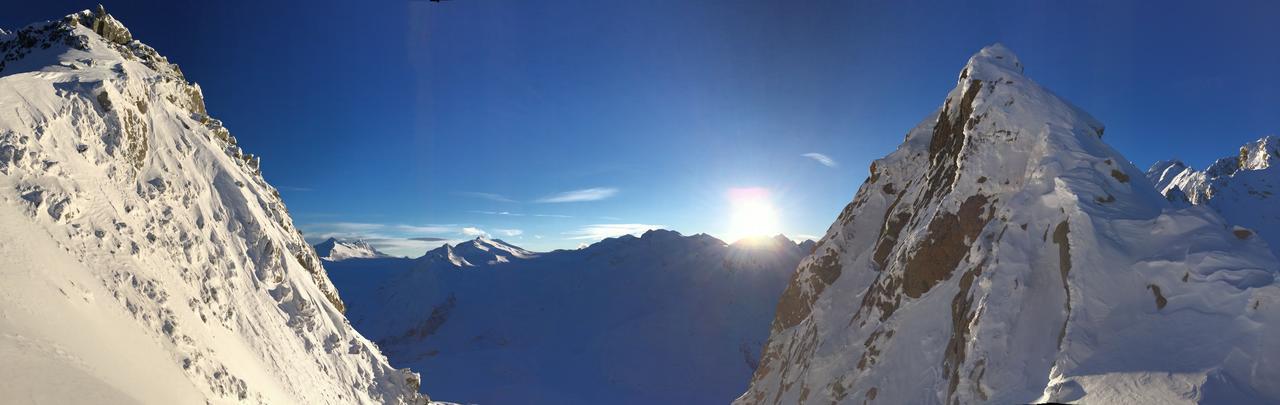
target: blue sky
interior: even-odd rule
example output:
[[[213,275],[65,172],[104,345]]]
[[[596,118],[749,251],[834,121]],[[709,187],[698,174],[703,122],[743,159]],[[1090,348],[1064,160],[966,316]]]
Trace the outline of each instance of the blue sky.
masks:
[[[1251,139],[1278,132],[1280,81],[1280,8],[1271,2],[941,2],[613,1],[515,2],[452,0],[359,2],[128,2],[107,4],[109,11],[203,86],[210,114],[222,119],[246,150],[262,156],[266,178],[280,189],[296,222],[310,236],[367,237],[393,253],[416,256],[431,245],[484,233],[536,250],[575,247],[607,235],[659,225],[686,233],[728,234],[733,226],[730,190],[763,191],[778,213],[777,228],[789,236],[821,235],[865,178],[870,161],[893,150],[907,130],[940,104],[968,56],[989,43],[1002,42],[1018,53],[1030,76],[1107,123],[1106,140],[1143,168],[1159,158],[1178,157],[1200,168]],[[51,0],[7,6],[0,25],[12,28],[90,7],[96,3]],[[830,166],[804,154],[829,156]]]

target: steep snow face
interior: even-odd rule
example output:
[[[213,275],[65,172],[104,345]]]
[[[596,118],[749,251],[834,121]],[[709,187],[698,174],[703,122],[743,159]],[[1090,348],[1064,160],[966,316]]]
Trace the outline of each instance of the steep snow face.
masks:
[[[870,176],[809,257],[803,260],[778,304],[769,340],[749,389],[738,403],[995,403],[1060,402],[1107,403],[1274,402],[1280,399],[1280,341],[1268,337],[1280,331],[1280,288],[1275,285],[1277,262],[1260,238],[1238,235],[1211,209],[1171,206],[1125,158],[1102,142],[1103,125],[1024,76],[1021,62],[1006,48],[994,44],[970,58],[942,107],[914,128],[896,151],[872,164]]]
[[[0,35],[0,177],[0,319],[0,398],[27,398],[36,402],[173,403],[420,403],[417,374],[391,368],[376,347],[352,329],[342,315],[343,305],[314,252],[297,232],[277,192],[260,177],[257,158],[243,152],[220,122],[207,116],[199,87],[187,82],[177,67],[135,39],[124,26],[99,8]]]
[[[328,261],[338,261],[350,259],[358,259],[387,257],[389,256],[377,250],[366,242],[362,240],[348,241],[339,241],[334,238],[330,238],[327,240],[314,246],[316,252],[319,258]]]
[[[533,254],[501,241],[481,239],[434,250],[420,259],[347,260],[328,265],[350,308],[349,315],[356,327],[383,347],[394,365],[422,370],[426,389],[434,395],[480,403],[727,403],[745,388],[766,337],[774,306],[801,257],[810,251],[784,238],[731,246],[707,235],[684,236],[670,231],[650,231],[641,237],[627,236],[603,241],[582,249]],[[481,248],[511,253],[506,261],[466,253]]]
[[[1280,168],[1276,165],[1280,160],[1280,138],[1267,136],[1242,146],[1237,155],[1218,159],[1205,171],[1198,171],[1177,161],[1158,162],[1147,171],[1147,177],[1169,201],[1206,205],[1218,211],[1230,224],[1242,227],[1241,232],[1256,232],[1266,240],[1274,253],[1280,256],[1280,201],[1276,195],[1280,190]]]

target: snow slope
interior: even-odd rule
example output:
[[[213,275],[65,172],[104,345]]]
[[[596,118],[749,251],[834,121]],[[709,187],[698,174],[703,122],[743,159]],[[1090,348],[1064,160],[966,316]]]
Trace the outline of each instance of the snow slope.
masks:
[[[315,255],[294,226],[277,192],[260,177],[257,158],[240,150],[222,123],[206,115],[199,87],[186,81],[178,67],[132,37],[126,28],[100,8],[0,34],[0,222],[0,394],[6,403],[300,403],[424,403],[415,373],[390,367],[378,348],[352,329],[342,312],[344,306]]]
[[[1196,170],[1177,160],[1158,162],[1148,170],[1147,177],[1169,201],[1206,205],[1214,209],[1231,224],[1241,227],[1240,232],[1256,232],[1268,241],[1274,253],[1280,256],[1280,202],[1275,195],[1280,189],[1280,145],[1280,138],[1267,136],[1242,146],[1238,155],[1219,159],[1203,171]]]
[[[320,259],[330,261],[338,261],[356,258],[357,259],[388,257],[389,256],[377,250],[372,246],[362,240],[348,241],[339,241],[334,238],[330,238],[325,241],[315,245],[314,246],[316,253]]]
[[[1091,403],[1274,403],[1280,400],[1280,311],[1280,289],[1275,282],[1279,263],[1260,237],[1237,233],[1212,208],[1169,204],[1129,161],[1102,141],[1103,125],[1026,77],[1018,57],[1001,45],[992,45],[971,57],[942,106],[909,132],[899,149],[872,164],[871,174],[816,247],[814,254],[803,260],[779,302],[768,343],[750,387],[737,403],[1021,403],[1053,401]]]
[[[639,403],[728,403],[744,389],[767,333],[773,307],[799,261],[809,250],[781,237],[728,245],[707,235],[683,236],[675,232],[655,230],[644,234],[604,240],[583,249],[534,254],[501,241],[482,238],[430,251],[418,259],[395,258],[341,261],[326,265],[350,306],[349,315],[357,328],[380,344],[395,365],[423,371],[425,388],[435,395],[484,404]]]

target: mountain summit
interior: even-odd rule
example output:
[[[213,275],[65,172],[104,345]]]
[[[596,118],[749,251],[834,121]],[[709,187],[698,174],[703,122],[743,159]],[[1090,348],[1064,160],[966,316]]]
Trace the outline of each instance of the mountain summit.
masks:
[[[337,261],[351,259],[358,259],[387,257],[389,256],[379,251],[363,240],[347,241],[339,241],[334,238],[330,238],[319,244],[314,245],[315,250],[319,258],[330,261]]]
[[[132,36],[126,27],[99,7],[0,35],[0,173],[0,329],[0,397],[47,403],[370,403],[393,404],[424,403],[416,373],[391,368],[377,347],[352,329],[343,315],[344,306],[320,261],[295,227],[277,191],[262,178],[258,157],[243,152],[230,132],[206,112],[200,87],[187,81],[178,67]]]
[[[971,57],[942,106],[909,132],[899,149],[872,164],[869,177],[795,274],[778,304],[769,342],[748,391],[737,401],[742,404],[858,402],[903,403],[1011,403],[1080,401],[1086,403],[1275,402],[1280,399],[1280,341],[1268,337],[1280,332],[1280,286],[1275,285],[1278,263],[1262,238],[1232,233],[1226,220],[1210,210],[1173,207],[1126,158],[1102,142],[1103,124],[1026,77],[1018,57],[1002,45],[992,45]]]

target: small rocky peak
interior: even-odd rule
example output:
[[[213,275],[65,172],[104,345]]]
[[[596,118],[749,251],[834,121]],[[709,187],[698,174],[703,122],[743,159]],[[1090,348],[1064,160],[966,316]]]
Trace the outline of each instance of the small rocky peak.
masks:
[[[66,21],[72,24],[78,24],[86,27],[92,30],[106,40],[117,44],[126,45],[130,44],[133,40],[131,33],[121,22],[109,14],[100,3],[95,11],[86,10],[66,16]]]

